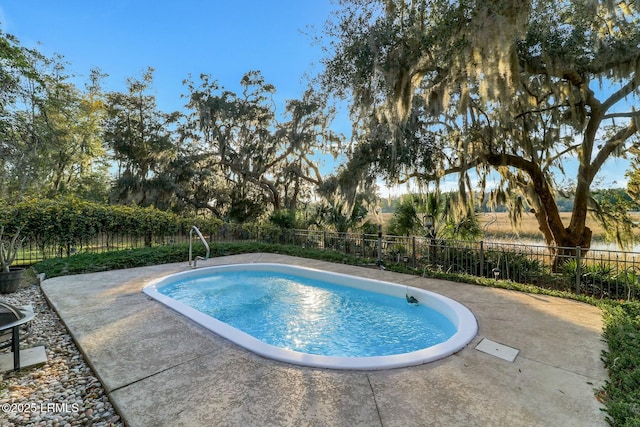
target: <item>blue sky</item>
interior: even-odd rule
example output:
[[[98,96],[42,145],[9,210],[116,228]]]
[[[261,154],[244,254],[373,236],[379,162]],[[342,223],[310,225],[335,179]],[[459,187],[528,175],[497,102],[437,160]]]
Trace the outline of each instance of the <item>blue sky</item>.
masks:
[[[305,74],[316,75],[322,55],[321,47],[313,45],[310,34],[319,33],[333,8],[330,0],[286,0],[272,1],[246,0],[241,2],[193,0],[170,1],[162,0],[112,0],[101,2],[89,0],[13,0],[0,3],[0,22],[2,30],[18,37],[23,45],[36,48],[46,55],[61,53],[70,64],[69,69],[78,75],[80,82],[84,82],[91,68],[98,67],[110,76],[103,82],[106,90],[124,90],[127,77],[139,77],[148,66],[155,68],[154,85],[159,108],[164,111],[180,110],[184,103],[179,94],[186,93],[181,83],[190,74],[196,77],[201,73],[209,73],[226,89],[239,90],[238,82],[244,73],[251,70],[261,70],[267,82],[275,84],[278,110],[283,111],[285,99],[299,98],[306,86]],[[610,160],[600,175],[604,187],[625,185],[624,173],[629,163],[621,160]],[[346,134],[350,126],[345,117],[336,122],[335,128]],[[323,172],[330,172],[336,164],[326,159]],[[404,186],[393,191],[407,191]]]
[[[314,73],[321,56],[320,46],[312,46],[311,38],[304,34],[310,26],[320,30],[331,9],[330,0],[302,2],[298,0],[281,0],[274,2],[247,0],[241,2],[192,0],[171,1],[129,0],[111,0],[103,2],[80,0],[20,0],[0,3],[0,20],[3,30],[18,37],[23,45],[36,48],[47,55],[58,53],[64,56],[75,73],[86,76],[91,68],[98,67],[109,75],[104,86],[110,90],[123,90],[126,77],[139,76],[149,66],[155,68],[154,81],[159,107],[166,111],[180,109],[183,103],[179,95],[184,92],[182,81],[190,74],[209,73],[227,88],[234,90],[245,71],[260,69],[266,80],[276,86],[279,99],[298,98],[306,86],[302,79],[305,73]]]

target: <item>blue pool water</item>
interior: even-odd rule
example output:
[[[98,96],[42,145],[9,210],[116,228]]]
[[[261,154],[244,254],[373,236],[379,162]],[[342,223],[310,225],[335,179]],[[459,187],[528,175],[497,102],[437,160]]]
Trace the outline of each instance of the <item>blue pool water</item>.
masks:
[[[394,355],[416,351],[444,342],[458,331],[447,317],[422,304],[416,305],[408,304],[406,299],[334,284],[287,273],[248,270],[250,271],[221,271],[210,275],[181,278],[157,288],[158,292],[232,326],[268,344],[285,349],[310,354],[330,356],[360,357]]]

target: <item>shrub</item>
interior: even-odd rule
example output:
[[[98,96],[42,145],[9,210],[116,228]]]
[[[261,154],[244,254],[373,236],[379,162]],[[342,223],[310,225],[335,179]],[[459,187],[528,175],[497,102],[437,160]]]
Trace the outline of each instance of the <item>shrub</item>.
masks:
[[[297,227],[296,214],[295,210],[282,209],[274,211],[270,216],[269,221],[273,224],[278,227],[285,229],[293,229]]]
[[[618,271],[610,264],[606,263],[588,264],[582,263],[578,266],[576,259],[571,259],[564,263],[561,270],[561,273],[569,288],[573,288],[578,281],[578,275],[579,273],[580,292],[600,298],[607,298],[615,300],[624,299],[629,299],[631,295],[636,295],[639,285],[639,275],[635,268],[631,267],[624,270]]]
[[[609,379],[599,394],[599,398],[607,406],[608,422],[614,426],[640,426],[640,304],[628,302],[623,304],[609,305],[604,308],[604,337],[608,343],[608,350],[603,352],[602,358],[609,373]]]

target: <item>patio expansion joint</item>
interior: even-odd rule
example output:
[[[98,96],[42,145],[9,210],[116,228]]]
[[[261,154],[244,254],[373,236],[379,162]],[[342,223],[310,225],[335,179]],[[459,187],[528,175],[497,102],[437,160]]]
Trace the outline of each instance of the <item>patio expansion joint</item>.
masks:
[[[365,373],[368,382],[372,395],[376,410],[377,415],[380,423],[380,426],[384,426],[377,401],[375,392],[368,373]]]
[[[141,382],[173,369],[207,356],[216,352],[216,349],[208,352],[198,355],[192,358],[170,366],[135,380],[130,382],[106,391],[109,396],[113,393],[120,390],[124,389],[130,386]]]
[[[65,317],[68,322],[72,322],[77,319],[85,317],[88,314],[95,314],[113,310],[113,307],[109,305],[103,305],[105,306],[100,306],[89,309],[81,313],[64,313]],[[147,302],[146,300],[141,300],[139,301],[131,302],[127,302],[127,305],[141,305]],[[52,306],[60,318],[62,318],[61,314],[61,310],[58,310],[58,308]]]
[[[600,378],[600,377],[590,375],[573,370],[547,362],[542,361],[529,357],[524,356],[519,354],[519,357],[526,360],[553,368],[565,372],[581,377],[588,381],[595,381],[604,383],[609,377]]]

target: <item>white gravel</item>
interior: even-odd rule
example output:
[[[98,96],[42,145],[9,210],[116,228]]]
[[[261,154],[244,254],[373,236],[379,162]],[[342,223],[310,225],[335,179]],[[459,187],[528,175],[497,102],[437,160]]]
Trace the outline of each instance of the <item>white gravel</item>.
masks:
[[[12,294],[0,295],[0,301],[15,305],[32,304],[36,315],[31,322],[31,331],[28,337],[21,340],[21,349],[41,345],[45,346],[48,362],[43,365],[14,372],[0,373],[0,426],[124,426],[108,398],[100,382],[86,362],[55,312],[49,307],[38,285],[31,285]],[[9,352],[9,348],[0,351]]]

